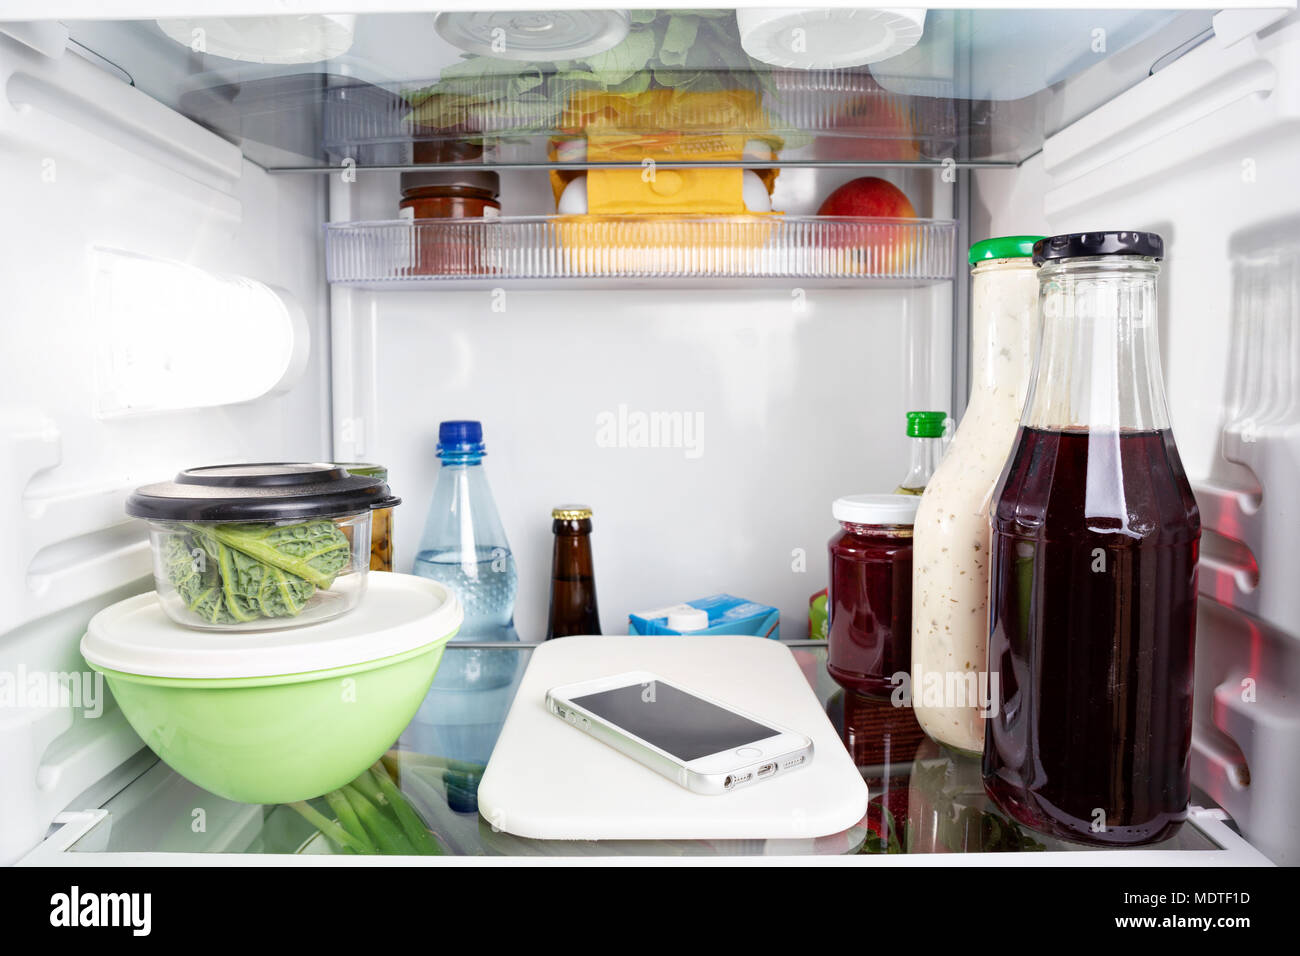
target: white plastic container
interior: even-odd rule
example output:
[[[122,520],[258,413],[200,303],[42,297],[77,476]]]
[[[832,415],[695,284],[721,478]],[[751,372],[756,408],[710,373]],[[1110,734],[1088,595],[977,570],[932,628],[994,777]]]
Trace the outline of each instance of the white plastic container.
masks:
[[[196,52],[240,61],[273,64],[299,64],[320,62],[345,54],[353,44],[356,19],[355,14],[306,14],[262,16],[170,18],[157,20],[158,26],[168,37]]]
[[[922,36],[926,13],[924,8],[747,8],[736,10],[742,46],[746,53],[762,62],[785,68],[804,69],[834,69],[863,65],[891,58],[912,48]]]
[[[973,383],[969,404],[947,452],[922,495],[913,530],[912,699],[916,718],[930,738],[964,752],[979,753],[984,745],[984,721],[980,714],[981,694],[987,692],[987,666],[990,500],[1017,433],[1039,337],[1037,270],[1030,257],[1036,236],[1017,236],[986,240],[971,247],[973,286],[971,314]]]

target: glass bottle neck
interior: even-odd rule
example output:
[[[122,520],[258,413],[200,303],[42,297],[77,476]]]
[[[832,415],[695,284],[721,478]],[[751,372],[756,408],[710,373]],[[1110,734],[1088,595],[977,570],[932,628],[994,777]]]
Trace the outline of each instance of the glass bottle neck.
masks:
[[[943,452],[943,438],[913,437],[909,439],[910,447],[910,459],[908,473],[897,489],[897,493],[908,494],[921,494],[938,466]]]
[[[564,519],[553,519],[552,530],[557,536],[578,537],[586,538],[592,532],[592,522],[590,518],[576,519]]]
[[[1016,258],[982,262],[972,271],[971,322],[971,402],[977,401],[985,391],[1007,390],[1015,397],[1017,417],[1022,408],[1039,342],[1038,300],[1039,294],[1038,270],[1029,259]]]
[[[1159,264],[1153,259],[1113,255],[1046,263],[1040,269],[1040,309],[1043,319],[1042,338],[1022,425],[1052,430],[1072,428],[1151,431],[1170,427],[1159,356],[1157,290]]]
[[[482,465],[482,453],[453,453],[443,452],[421,543],[421,550],[442,555],[444,560],[454,556],[468,575],[480,563],[490,560],[497,551],[509,553],[509,544]]]

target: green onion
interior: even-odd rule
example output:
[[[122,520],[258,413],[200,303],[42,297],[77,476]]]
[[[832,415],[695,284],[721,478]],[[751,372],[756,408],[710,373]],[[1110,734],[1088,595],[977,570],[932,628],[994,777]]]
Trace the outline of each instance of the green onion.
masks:
[[[359,818],[344,794],[337,790],[325,794],[325,798],[341,825],[361,843],[367,848],[364,852],[372,854],[377,852],[373,843],[369,838]]]
[[[379,787],[368,771],[363,771],[356,779],[349,784],[368,799],[374,806],[382,808],[388,805],[388,798]]]
[[[419,853],[427,855],[441,855],[442,849],[417,814],[389,776],[381,762],[376,762],[371,771],[380,789],[387,798],[404,832]]]
[[[389,855],[413,855],[415,850],[398,825],[389,819],[357,789],[350,784],[344,786],[342,790],[368,832],[375,840],[381,853]]]
[[[337,824],[327,819],[305,801],[298,801],[289,805],[328,838],[335,842],[340,847],[354,850],[359,853],[373,852],[373,847],[368,851],[365,844],[360,843],[357,839]]]

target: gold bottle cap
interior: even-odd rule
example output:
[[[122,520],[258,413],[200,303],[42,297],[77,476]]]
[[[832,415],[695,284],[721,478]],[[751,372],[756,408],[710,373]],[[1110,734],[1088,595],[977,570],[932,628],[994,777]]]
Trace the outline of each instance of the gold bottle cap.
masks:
[[[592,515],[592,511],[590,507],[583,505],[568,504],[556,507],[552,512],[552,518],[555,520],[576,520],[591,519]]]

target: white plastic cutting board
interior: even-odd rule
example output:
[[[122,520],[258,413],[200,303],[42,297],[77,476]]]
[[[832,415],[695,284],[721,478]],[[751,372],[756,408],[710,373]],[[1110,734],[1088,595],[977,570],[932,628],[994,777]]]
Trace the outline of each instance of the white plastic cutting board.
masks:
[[[534,651],[478,791],[479,811],[492,826],[518,836],[558,840],[735,839],[813,838],[841,832],[858,823],[866,812],[868,789],[788,648],[775,641],[752,637],[616,636],[574,636],[548,642]],[[547,689],[563,684],[630,671],[645,670],[809,736],[814,742],[814,758],[808,767],[719,796],[696,795],[551,715],[544,706]]]

